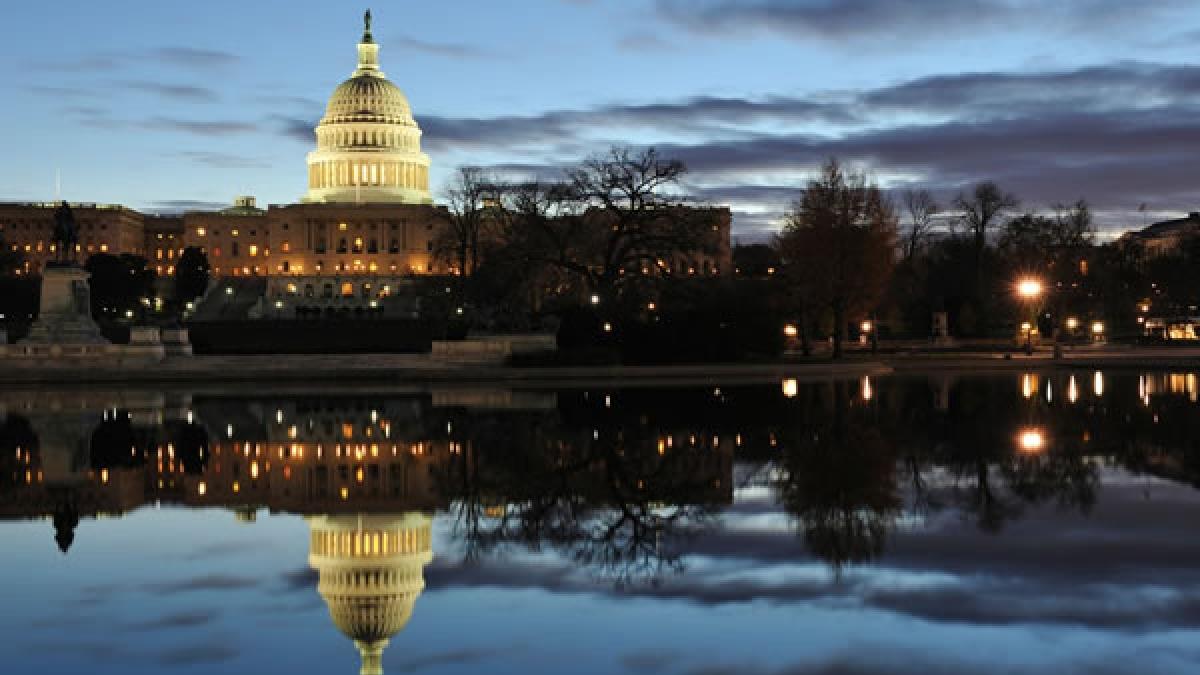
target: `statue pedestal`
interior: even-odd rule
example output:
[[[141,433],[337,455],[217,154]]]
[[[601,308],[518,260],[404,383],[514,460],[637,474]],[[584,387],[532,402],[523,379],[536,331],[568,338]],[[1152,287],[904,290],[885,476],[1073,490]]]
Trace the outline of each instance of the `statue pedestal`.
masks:
[[[75,265],[47,264],[43,273],[39,315],[28,335],[20,344],[27,347],[52,346],[62,347],[62,351],[76,351],[104,353],[104,349],[95,349],[109,344],[90,315],[90,290],[88,285],[89,273]]]

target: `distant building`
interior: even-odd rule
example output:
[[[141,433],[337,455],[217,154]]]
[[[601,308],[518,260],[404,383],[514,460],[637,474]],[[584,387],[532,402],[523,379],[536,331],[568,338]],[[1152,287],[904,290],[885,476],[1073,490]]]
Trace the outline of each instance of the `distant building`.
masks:
[[[1190,212],[1187,217],[1161,221],[1150,225],[1140,230],[1127,233],[1121,237],[1120,241],[1127,245],[1139,245],[1148,257],[1156,257],[1170,253],[1177,249],[1181,242],[1186,238],[1200,233],[1200,212]]]

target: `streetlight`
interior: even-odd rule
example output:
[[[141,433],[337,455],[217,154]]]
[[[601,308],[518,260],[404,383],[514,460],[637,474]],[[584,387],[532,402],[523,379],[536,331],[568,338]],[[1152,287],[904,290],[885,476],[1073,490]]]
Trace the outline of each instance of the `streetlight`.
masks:
[[[1035,306],[1036,302],[1043,292],[1043,285],[1041,281],[1035,278],[1027,277],[1017,281],[1016,288],[1017,295],[1030,305],[1031,311]],[[1032,355],[1033,351],[1032,339],[1033,325],[1032,321],[1027,324],[1022,324],[1022,328],[1025,334],[1025,351],[1027,355]],[[1036,315],[1036,310],[1030,313]]]

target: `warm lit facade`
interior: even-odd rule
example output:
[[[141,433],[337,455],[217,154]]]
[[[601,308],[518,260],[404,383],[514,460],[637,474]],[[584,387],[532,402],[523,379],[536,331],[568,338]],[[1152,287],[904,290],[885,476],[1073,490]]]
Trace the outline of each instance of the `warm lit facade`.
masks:
[[[72,203],[71,207],[78,225],[77,259],[84,260],[93,253],[121,253],[144,254],[146,243],[143,214],[119,205]],[[43,265],[58,256],[54,242],[55,213],[59,203],[0,203],[0,243],[23,256],[25,273],[40,273]]]

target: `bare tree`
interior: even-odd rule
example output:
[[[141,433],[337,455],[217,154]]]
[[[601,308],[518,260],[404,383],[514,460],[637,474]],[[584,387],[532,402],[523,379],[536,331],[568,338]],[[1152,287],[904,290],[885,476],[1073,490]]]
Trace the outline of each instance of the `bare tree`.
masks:
[[[480,262],[480,252],[488,217],[488,207],[499,198],[499,185],[479,167],[459,167],[452,182],[445,192],[445,199],[449,214],[447,226],[434,246],[439,257],[453,264],[464,281],[469,280],[478,269]]]
[[[615,146],[603,155],[591,158],[567,172],[565,184],[544,193],[552,200],[568,200],[553,204],[554,218],[538,217],[533,219],[535,228],[529,233],[540,236],[540,247],[546,260],[582,280],[595,293],[616,295],[628,278],[635,278],[637,274],[626,274],[645,268],[663,267],[679,256],[693,255],[715,249],[713,213],[709,210],[685,207],[677,190],[687,169],[681,161],[662,159],[653,148],[637,151]]]
[[[977,266],[983,256],[983,251],[988,244],[988,233],[1000,225],[1001,215],[1020,206],[1022,202],[1011,193],[1001,191],[1000,187],[989,180],[975,186],[970,197],[960,192],[958,197],[954,197],[954,207],[963,212],[959,217],[959,226],[964,229],[974,245]]]
[[[1021,202],[1012,194],[1004,192],[993,181],[986,181],[975,186],[970,196],[960,193],[954,201],[955,208],[961,211],[960,225],[972,238],[978,257],[986,245],[989,232],[1000,225],[1000,217],[1006,212],[1017,208]]]
[[[902,193],[902,200],[906,211],[909,217],[909,228],[905,236],[904,255],[906,260],[912,259],[919,249],[931,230],[934,218],[940,211],[940,207],[929,191],[924,189],[918,190],[907,189]]]

